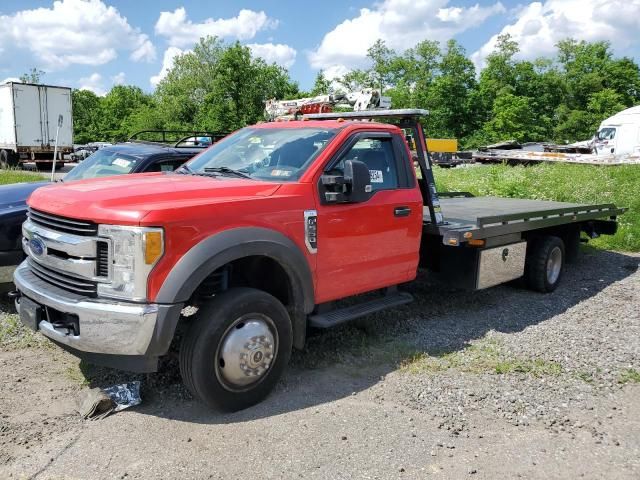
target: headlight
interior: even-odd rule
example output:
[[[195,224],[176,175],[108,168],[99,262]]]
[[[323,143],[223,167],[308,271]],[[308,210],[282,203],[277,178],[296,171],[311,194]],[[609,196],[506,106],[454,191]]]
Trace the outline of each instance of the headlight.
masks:
[[[98,236],[110,238],[111,244],[110,283],[98,283],[98,292],[99,296],[139,301],[147,300],[147,280],[151,271],[163,254],[164,248],[163,230],[159,228],[124,226],[99,225]]]

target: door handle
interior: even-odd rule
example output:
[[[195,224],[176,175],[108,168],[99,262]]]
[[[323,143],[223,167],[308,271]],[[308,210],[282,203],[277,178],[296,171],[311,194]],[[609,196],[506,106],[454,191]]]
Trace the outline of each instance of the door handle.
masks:
[[[406,217],[410,215],[411,213],[411,208],[406,206],[403,206],[399,207],[395,207],[394,212],[394,216],[399,217]]]

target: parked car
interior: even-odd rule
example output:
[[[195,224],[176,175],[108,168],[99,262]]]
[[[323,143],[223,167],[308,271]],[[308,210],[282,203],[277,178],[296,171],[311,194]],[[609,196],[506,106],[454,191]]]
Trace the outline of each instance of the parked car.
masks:
[[[87,146],[79,146],[76,148],[74,148],[74,152],[70,154],[70,159],[75,162],[81,161],[85,159],[98,150],[98,147],[86,145]]]
[[[204,150],[205,146],[175,147],[152,143],[127,142],[110,146],[105,146],[97,150],[85,160],[70,171],[64,178],[64,182],[115,175],[149,172],[172,171],[197,154]],[[21,244],[21,225],[26,219],[27,209],[26,200],[35,189],[51,184],[47,181],[0,186],[0,283],[11,282],[14,268],[25,258]]]

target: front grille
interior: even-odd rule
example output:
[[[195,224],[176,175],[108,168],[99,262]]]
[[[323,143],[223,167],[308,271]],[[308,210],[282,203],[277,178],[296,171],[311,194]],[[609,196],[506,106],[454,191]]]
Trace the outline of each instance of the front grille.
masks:
[[[104,241],[98,241],[96,245],[97,252],[96,261],[96,275],[100,277],[108,277],[109,271],[108,245],[108,243]]]
[[[62,273],[40,264],[28,257],[28,263],[32,272],[37,276],[43,280],[60,288],[86,296],[94,297],[97,296],[97,283],[93,281]]]
[[[97,234],[98,230],[98,226],[93,222],[68,218],[43,212],[35,209],[29,208],[27,214],[33,224],[49,229],[60,232],[83,236],[93,236]]]

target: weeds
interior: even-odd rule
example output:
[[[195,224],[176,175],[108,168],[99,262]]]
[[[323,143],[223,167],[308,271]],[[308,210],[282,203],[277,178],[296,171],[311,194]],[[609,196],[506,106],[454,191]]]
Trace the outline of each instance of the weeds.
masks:
[[[481,167],[446,169],[434,167],[438,191],[468,191],[475,195],[522,198],[591,204],[615,203],[618,207],[629,207],[628,211],[618,218],[619,225],[618,232],[612,236],[603,236],[592,241],[593,245],[600,248],[627,251],[640,251],[640,165],[616,166],[604,166],[561,164],[541,164],[527,167],[519,166],[494,165]]]
[[[631,368],[625,370],[619,375],[618,379],[618,383],[624,384],[629,383],[640,383],[640,373],[638,370]]]
[[[500,374],[523,373],[532,375],[537,377],[549,375],[557,375],[562,373],[562,367],[558,363],[541,359],[532,359],[515,357],[504,351],[499,341],[492,339],[479,342],[459,351],[440,354],[421,353],[409,357],[400,362],[400,369],[412,374],[425,373],[437,373],[452,369],[472,373],[491,373]]]

